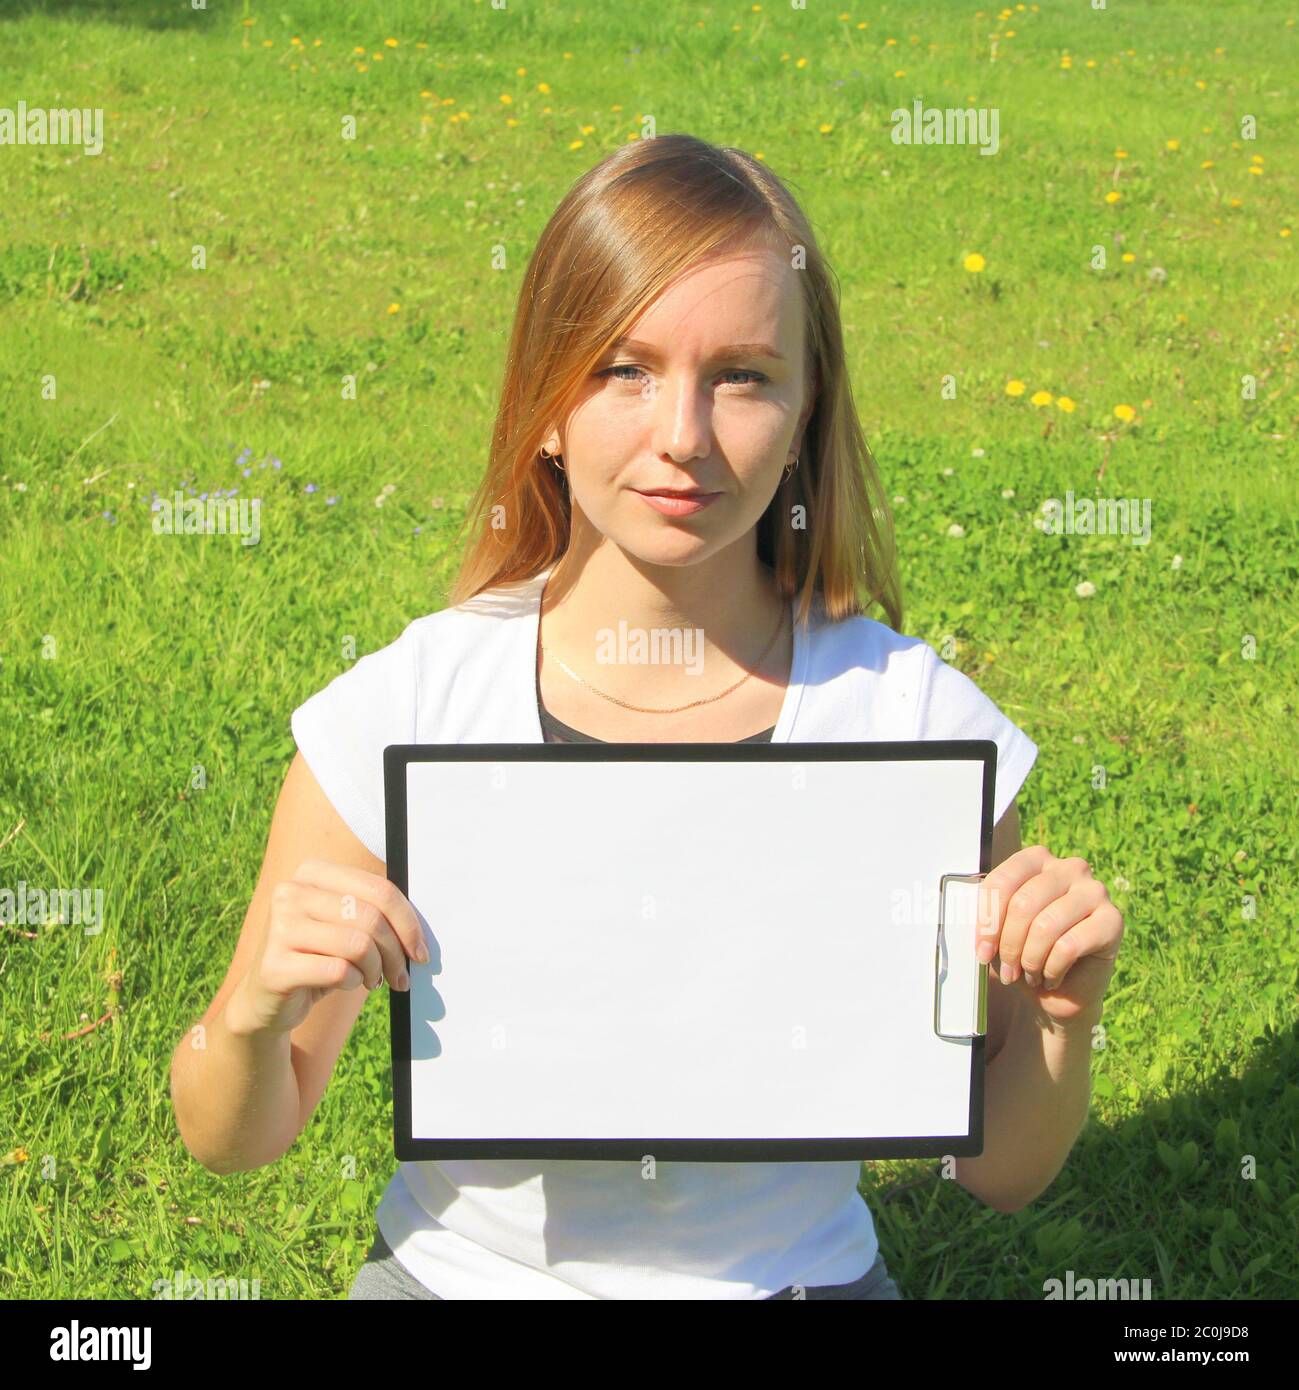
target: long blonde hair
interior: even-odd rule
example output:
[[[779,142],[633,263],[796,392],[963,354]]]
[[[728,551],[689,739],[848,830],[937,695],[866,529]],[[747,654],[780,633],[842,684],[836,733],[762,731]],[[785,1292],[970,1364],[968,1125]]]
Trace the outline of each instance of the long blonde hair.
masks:
[[[622,145],[577,180],[551,216],[531,257],[518,298],[487,467],[462,528],[474,532],[448,599],[453,607],[490,588],[531,579],[555,563],[568,547],[571,512],[566,477],[539,452],[549,427],[562,420],[598,361],[673,281],[703,257],[732,245],[766,244],[789,256],[799,275],[806,312],[807,376],[819,392],[805,430],[798,465],[780,485],[757,526],[758,557],[771,568],[782,596],[800,595],[799,618],[805,621],[818,594],[831,622],[880,606],[893,628],[901,630],[902,603],[888,500],[859,423],[846,368],[837,290],[806,217],[783,183],[764,164],[739,150],[676,133]]]

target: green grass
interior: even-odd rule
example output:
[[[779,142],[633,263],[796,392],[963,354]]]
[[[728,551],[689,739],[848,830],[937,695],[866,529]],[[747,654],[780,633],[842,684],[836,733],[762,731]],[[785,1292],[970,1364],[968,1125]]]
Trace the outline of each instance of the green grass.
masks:
[[[0,27],[0,90],[31,105],[103,106],[105,151],[0,146],[0,883],[102,887],[106,926],[1,933],[0,1296],[139,1296],[176,1270],[260,1279],[263,1297],[342,1297],[362,1257],[392,1167],[385,1004],[365,1010],[309,1130],[282,1163],[223,1180],[194,1164],[178,1139],[167,1093],[169,1053],[223,978],[259,867],[273,801],[292,751],[288,711],[342,669],[345,635],[367,652],[444,602],[460,520],[484,459],[515,294],[534,239],[570,181],[654,115],[658,126],[761,152],[802,199],[841,281],[855,395],[898,517],[909,631],[941,643],[1042,749],[1020,799],[1026,841],[1089,858],[1128,922],[1094,1065],[1092,1117],[1063,1174],[1030,1208],[998,1216],[922,1162],[866,1164],[862,1179],[892,1271],[907,1297],[1039,1297],[1048,1276],[1150,1277],[1157,1297],[1294,1297],[1299,1229],[1296,887],[1296,250],[1297,46],[1293,5],[1042,5],[1002,23],[973,3],[792,11],[780,4],[624,7],[281,3],[273,8],[129,4],[11,4]],[[220,536],[171,545],[151,534],[148,498],[189,481],[196,491],[237,486],[263,497],[263,543],[247,548]],[[1043,500],[1069,491],[1152,501],[1152,539],[1046,536],[1032,524]],[[893,146],[889,113],[920,95],[928,106],[997,106],[1002,150]],[[1073,414],[1029,400],[1038,389],[1076,401]],[[116,1006],[115,1018],[77,1039],[63,1037]]]

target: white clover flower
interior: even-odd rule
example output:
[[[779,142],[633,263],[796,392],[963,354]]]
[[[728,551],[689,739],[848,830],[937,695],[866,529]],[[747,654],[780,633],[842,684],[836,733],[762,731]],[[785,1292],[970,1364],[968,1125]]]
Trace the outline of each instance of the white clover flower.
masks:
[[[1116,891],[1125,893],[1131,890],[1132,885],[1126,878],[1120,875],[1114,875],[1111,881]]]
[[[954,470],[951,466],[943,470],[943,476],[951,476],[954,474]]]
[[[902,495],[896,495],[892,498],[892,502],[896,505],[904,505],[906,502],[906,497]]]
[[[1172,569],[1176,570],[1181,568],[1183,563],[1183,558],[1180,554],[1176,554],[1173,558],[1171,564]]]
[[[966,534],[964,529],[959,523],[952,523],[949,527],[946,533],[948,537],[955,538],[962,538]]]
[[[1011,488],[1006,488],[1001,491],[1001,497],[1004,499],[1010,499],[1016,497],[1015,489]]]
[[[1096,592],[1096,586],[1090,581],[1085,580],[1079,583],[1075,588],[1076,595],[1081,598],[1088,598],[1094,596]]]
[[[985,456],[985,450],[977,446],[971,449],[971,457],[980,458]]]

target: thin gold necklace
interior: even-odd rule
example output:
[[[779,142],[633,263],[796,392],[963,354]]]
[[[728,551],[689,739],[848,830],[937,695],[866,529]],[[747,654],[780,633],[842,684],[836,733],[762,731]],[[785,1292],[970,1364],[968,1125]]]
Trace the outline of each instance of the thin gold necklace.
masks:
[[[786,606],[783,602],[775,632],[755,666],[740,680],[718,694],[680,706],[669,709],[652,709],[635,705],[599,690],[571,669],[557,656],[553,658],[563,671],[579,683],[603,698],[630,710],[648,713],[676,713],[721,699],[745,683],[761,666],[783,631]],[[541,652],[545,654],[546,648],[540,637],[540,615],[538,621],[538,640]]]

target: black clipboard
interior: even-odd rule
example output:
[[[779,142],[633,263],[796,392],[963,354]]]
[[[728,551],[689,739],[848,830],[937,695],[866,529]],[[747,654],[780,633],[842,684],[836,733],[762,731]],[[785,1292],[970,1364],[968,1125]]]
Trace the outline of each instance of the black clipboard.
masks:
[[[882,742],[389,745],[384,753],[388,877],[416,906],[432,960],[410,964],[411,991],[390,991],[395,1156],[404,1162],[453,1158],[720,1161],[798,1161],[979,1155],[983,1148],[987,968],[973,961],[973,889],[990,868],[997,747],[991,740]]]

